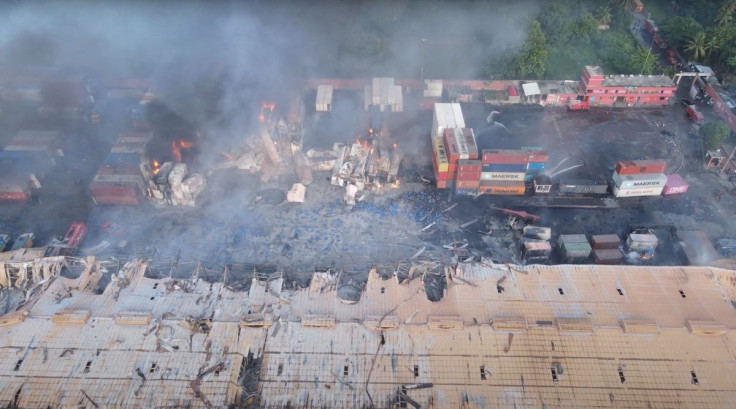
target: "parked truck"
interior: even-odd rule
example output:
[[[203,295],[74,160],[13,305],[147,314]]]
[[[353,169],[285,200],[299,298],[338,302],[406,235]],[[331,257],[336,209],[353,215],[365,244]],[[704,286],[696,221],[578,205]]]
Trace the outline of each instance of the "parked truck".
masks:
[[[699,111],[695,105],[688,105],[686,109],[686,114],[689,119],[695,123],[699,125],[702,125],[704,121],[704,117],[700,111]]]

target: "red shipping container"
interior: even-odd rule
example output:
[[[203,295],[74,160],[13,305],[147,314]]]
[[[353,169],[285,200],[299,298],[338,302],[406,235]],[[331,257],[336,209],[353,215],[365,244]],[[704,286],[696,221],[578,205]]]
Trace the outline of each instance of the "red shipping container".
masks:
[[[437,181],[444,181],[448,180],[449,177],[452,172],[441,172],[438,170],[437,161],[436,163],[436,158],[433,154],[433,168],[435,177]]]
[[[479,160],[470,160],[462,159],[458,161],[457,167],[457,171],[462,173],[471,172],[475,172],[479,174],[482,170],[482,162]]]
[[[513,150],[483,150],[482,163],[485,164],[525,164],[529,162],[529,156],[527,151]]]
[[[659,173],[665,173],[666,163],[664,160],[656,159],[654,160],[637,160],[619,161],[616,166],[615,170],[620,175],[642,174]]]
[[[455,179],[459,181],[480,181],[481,179],[481,173],[479,172],[458,172],[456,173],[456,177]]]
[[[95,201],[99,204],[120,204],[135,205],[139,204],[139,198],[140,196],[138,186],[135,184],[117,183],[114,184],[101,182],[95,182],[90,185],[90,190]]]
[[[480,186],[480,181],[478,180],[462,180],[458,179],[457,181],[456,179],[456,189],[478,189]]]
[[[444,189],[448,187],[448,182],[445,180],[437,180],[437,188],[442,189]]]
[[[681,176],[677,174],[667,175],[667,180],[662,194],[667,195],[686,193],[690,185],[686,182],[685,182]]]
[[[443,138],[447,155],[450,165],[456,164],[460,157],[460,153],[455,137],[454,133],[452,129],[445,129]]]
[[[531,150],[533,151],[527,151],[528,153],[528,162],[536,162],[543,163],[548,161],[549,160],[549,156],[547,151],[535,151]]]

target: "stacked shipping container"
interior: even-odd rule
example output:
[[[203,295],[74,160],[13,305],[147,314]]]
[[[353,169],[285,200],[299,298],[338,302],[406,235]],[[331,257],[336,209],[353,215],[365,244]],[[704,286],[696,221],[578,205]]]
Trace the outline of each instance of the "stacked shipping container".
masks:
[[[3,180],[0,184],[0,201],[25,201],[29,199],[33,190],[41,188],[40,181],[55,166],[57,157],[64,156],[61,147],[61,131],[19,131],[4,148],[0,153],[0,163],[9,166],[3,172]]]
[[[94,200],[98,204],[138,205],[146,187],[146,179],[144,175],[147,170],[148,164],[146,154],[146,146],[151,138],[151,133],[134,132],[132,133],[121,133],[112,148],[110,153],[101,165],[90,186],[90,190]]]
[[[663,160],[631,160],[629,161],[619,161],[613,174],[614,187],[613,192],[615,197],[657,196],[661,194],[667,182],[667,177],[664,173],[667,163]]]
[[[457,165],[457,161],[460,157],[457,137],[453,131],[451,139],[453,143],[451,147],[446,146],[445,129],[465,128],[465,124],[461,109],[459,104],[441,103],[436,103],[434,106],[433,121],[431,133],[431,138],[433,150],[433,166],[438,188],[446,188],[453,187]],[[472,143],[467,140],[461,142],[463,146],[471,145],[475,148],[475,138],[470,129],[470,134],[472,137]],[[452,154],[454,161],[450,161],[449,148],[453,148]],[[468,152],[464,159],[471,159]],[[477,159],[477,147],[476,150],[476,157],[472,159]]]
[[[547,153],[543,151],[515,150],[484,150],[482,158],[482,168],[480,190],[480,194],[511,195],[523,195],[526,190],[525,181],[533,179],[534,175],[545,168],[548,157]]]

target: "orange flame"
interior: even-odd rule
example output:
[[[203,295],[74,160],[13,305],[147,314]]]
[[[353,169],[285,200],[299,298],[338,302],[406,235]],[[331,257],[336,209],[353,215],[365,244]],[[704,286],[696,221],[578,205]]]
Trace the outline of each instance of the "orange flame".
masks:
[[[157,160],[153,160],[152,163],[152,172],[154,175],[158,173],[160,170],[161,165]]]
[[[259,117],[258,117],[260,122],[264,122],[268,119],[269,123],[270,121],[270,116],[273,111],[274,111],[275,107],[275,103],[269,102],[262,102]]]
[[[175,158],[177,163],[182,162],[181,151],[182,148],[186,149],[194,146],[193,142],[181,139],[176,141],[172,142],[172,152]]]

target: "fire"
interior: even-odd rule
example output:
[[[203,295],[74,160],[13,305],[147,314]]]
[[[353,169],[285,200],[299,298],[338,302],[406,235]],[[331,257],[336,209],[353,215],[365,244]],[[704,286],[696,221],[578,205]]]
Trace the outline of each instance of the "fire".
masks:
[[[393,183],[391,184],[392,188],[399,188],[400,186],[400,180],[398,179]]]
[[[194,146],[193,142],[181,139],[176,141],[172,142],[172,152],[175,158],[178,163],[182,162],[181,149],[186,149],[190,148]]]
[[[259,121],[262,122],[266,122],[266,121],[270,122],[271,113],[274,111],[275,107],[275,103],[269,102],[262,102],[259,117]]]
[[[152,172],[154,175],[158,173],[160,170],[161,165],[157,160],[153,160],[152,163]]]

